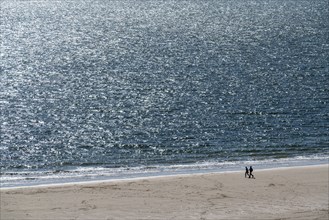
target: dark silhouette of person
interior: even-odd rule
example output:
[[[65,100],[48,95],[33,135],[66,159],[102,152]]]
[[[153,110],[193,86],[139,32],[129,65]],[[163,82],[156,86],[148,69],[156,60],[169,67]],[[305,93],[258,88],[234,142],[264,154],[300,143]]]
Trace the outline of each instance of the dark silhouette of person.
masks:
[[[250,179],[252,175],[252,179],[253,178],[255,178],[253,174],[252,174],[253,170],[252,166],[250,166],[249,171],[249,177]]]
[[[248,176],[250,178],[248,167],[244,167],[246,168],[245,174],[245,178]]]

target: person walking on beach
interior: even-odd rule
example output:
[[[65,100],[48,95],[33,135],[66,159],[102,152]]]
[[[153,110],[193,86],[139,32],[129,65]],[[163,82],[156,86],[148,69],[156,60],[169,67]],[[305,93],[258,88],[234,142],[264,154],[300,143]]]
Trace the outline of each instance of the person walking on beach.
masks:
[[[245,178],[248,176],[250,178],[248,167],[244,167],[246,168],[245,174]]]
[[[249,171],[249,178],[251,178],[251,175],[254,180],[255,178],[253,174],[252,175],[253,170],[252,166],[250,166]]]

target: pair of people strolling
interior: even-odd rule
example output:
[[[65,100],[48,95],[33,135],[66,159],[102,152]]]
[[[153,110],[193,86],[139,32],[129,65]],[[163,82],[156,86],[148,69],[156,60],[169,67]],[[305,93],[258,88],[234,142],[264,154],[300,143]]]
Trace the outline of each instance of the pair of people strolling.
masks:
[[[248,175],[249,178],[253,177],[251,178],[255,179],[254,175],[252,174],[253,170],[252,166],[250,166],[249,170],[248,167],[244,167],[246,168],[245,177],[245,179]]]

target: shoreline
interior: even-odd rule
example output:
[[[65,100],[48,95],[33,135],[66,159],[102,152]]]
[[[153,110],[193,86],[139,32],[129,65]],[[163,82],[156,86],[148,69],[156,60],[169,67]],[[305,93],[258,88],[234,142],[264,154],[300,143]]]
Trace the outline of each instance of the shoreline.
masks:
[[[307,166],[325,165],[329,163],[329,158],[324,157],[320,159],[315,159],[303,158],[301,159],[291,158],[275,160],[253,161],[243,161],[217,163],[215,162],[206,162],[193,164],[164,166],[158,165],[148,167],[146,166],[127,168],[118,168],[94,167],[83,167],[75,170],[50,171],[52,170],[23,172],[3,172],[0,176],[0,189],[13,188],[46,186],[51,185],[73,184],[95,182],[114,181],[130,179],[147,178],[166,176],[186,175],[201,174],[214,173],[235,172],[244,171],[244,167],[252,165],[257,170]]]
[[[0,187],[0,191],[3,190],[27,189],[30,188],[41,188],[56,187],[67,186],[80,185],[99,184],[114,183],[119,182],[136,181],[140,181],[144,180],[161,178],[172,177],[176,178],[194,176],[200,175],[225,174],[238,173],[245,172],[241,169],[239,170],[232,170],[214,171],[210,171],[204,170],[196,172],[186,173],[179,173],[154,175],[135,177],[107,179],[103,180],[93,180],[70,182],[56,183],[52,183],[36,185],[17,186],[9,187]],[[324,167],[329,166],[329,162],[325,164],[302,165],[296,166],[289,166],[270,168],[259,168],[253,171],[255,172],[270,171],[292,169],[298,168],[319,167]]]
[[[302,220],[309,219],[328,219],[329,215],[328,205],[329,181],[328,177],[329,165],[320,165],[271,169],[254,170],[255,179],[244,178],[244,171],[235,172],[194,174],[132,179],[128,179],[117,181],[106,181],[40,186],[17,188],[0,189],[1,201],[1,219],[99,219],[190,219],[271,219],[298,219]]]

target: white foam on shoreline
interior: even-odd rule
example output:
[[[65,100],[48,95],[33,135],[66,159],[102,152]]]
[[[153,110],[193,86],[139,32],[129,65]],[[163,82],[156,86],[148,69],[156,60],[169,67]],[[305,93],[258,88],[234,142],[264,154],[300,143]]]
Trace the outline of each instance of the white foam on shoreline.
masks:
[[[87,185],[104,184],[111,183],[126,182],[146,180],[152,179],[176,177],[184,177],[201,175],[216,174],[221,174],[240,173],[244,173],[244,170],[225,170],[227,171],[200,172],[192,173],[170,174],[160,175],[148,176],[144,176],[125,178],[112,179],[102,180],[78,181],[74,182],[54,183],[35,185],[22,186],[8,187],[4,187],[0,188],[0,190],[11,190],[31,188],[43,188],[56,187],[54,188],[60,187],[80,185],[82,186]],[[279,170],[300,169],[321,167],[325,167],[329,168],[329,163],[324,164],[306,165],[295,166],[291,166],[271,168],[260,168],[253,172],[263,172]]]

